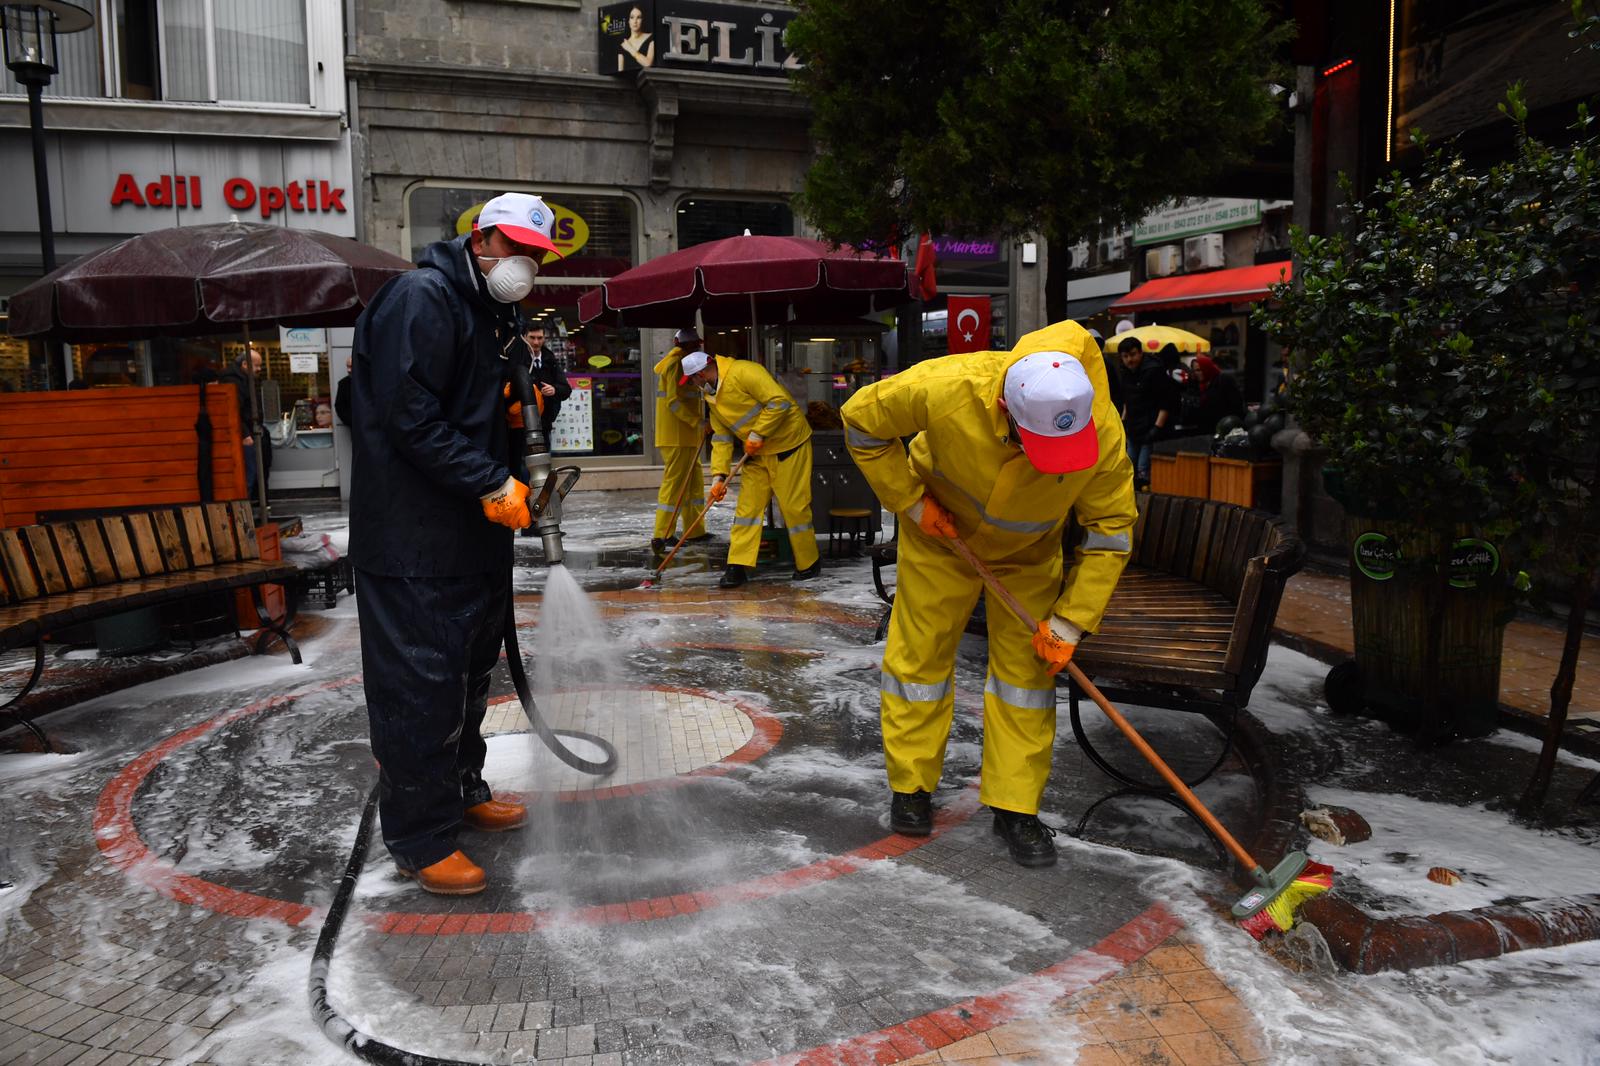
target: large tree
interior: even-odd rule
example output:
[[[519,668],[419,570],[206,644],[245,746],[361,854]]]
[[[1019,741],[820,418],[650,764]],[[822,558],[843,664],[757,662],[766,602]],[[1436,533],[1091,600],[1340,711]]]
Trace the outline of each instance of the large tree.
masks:
[[[1277,51],[1289,27],[1274,28],[1265,4],[1254,0],[795,0],[799,12],[785,39],[804,61],[794,80],[813,107],[812,133],[818,154],[805,179],[800,209],[825,236],[838,241],[873,242],[923,231],[975,234],[1043,232],[1056,249],[1109,226],[1134,220],[1170,197],[1201,194],[1220,172],[1245,160],[1283,119],[1269,89]],[[1059,256],[1055,288],[1064,294],[1064,264]]]

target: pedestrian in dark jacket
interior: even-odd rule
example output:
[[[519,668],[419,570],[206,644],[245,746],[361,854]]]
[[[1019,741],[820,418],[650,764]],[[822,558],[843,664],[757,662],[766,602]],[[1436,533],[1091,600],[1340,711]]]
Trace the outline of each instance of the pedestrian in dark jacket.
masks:
[[[351,540],[371,741],[380,769],[380,817],[384,841],[400,869],[433,893],[463,895],[483,890],[485,873],[457,848],[461,825],[488,832],[516,828],[525,821],[525,807],[495,800],[482,775],[486,749],[480,731],[508,608],[512,544],[510,530],[529,525],[528,487],[511,475],[507,415],[502,395],[512,350],[522,354],[515,303],[529,293],[543,252],[553,251],[551,210],[536,196],[513,193],[489,200],[471,234],[427,247],[416,269],[387,282],[357,324],[354,343],[353,466]]]
[[[346,376],[341,378],[335,392],[333,406],[340,423],[348,427],[353,425],[351,379],[353,360],[346,358]]]
[[[254,500],[257,494],[258,473],[257,454],[259,448],[260,475],[269,483],[272,463],[272,446],[262,420],[260,385],[264,362],[260,351],[252,346],[247,350],[251,366],[246,366],[246,354],[242,353],[217,378],[232,385],[236,392],[242,452],[246,478],[247,497]],[[251,381],[253,375],[256,385],[255,395],[252,403]]]
[[[1159,357],[1145,352],[1139,340],[1130,338],[1119,343],[1118,352],[1124,373],[1121,391],[1123,403],[1122,416],[1129,457],[1133,464],[1135,487],[1141,490],[1148,487],[1153,443],[1172,420],[1178,406],[1174,383]]]
[[[540,420],[544,435],[548,441],[552,426],[556,419],[562,404],[571,394],[572,388],[553,353],[545,347],[545,332],[543,324],[535,322],[527,326],[523,335],[531,357],[530,376],[535,386],[544,398]]]

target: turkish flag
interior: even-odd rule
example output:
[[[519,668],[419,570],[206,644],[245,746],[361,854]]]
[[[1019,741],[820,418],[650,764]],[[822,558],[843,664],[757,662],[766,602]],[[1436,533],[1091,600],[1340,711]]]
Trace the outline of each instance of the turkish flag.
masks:
[[[937,293],[937,285],[935,271],[937,256],[933,242],[929,234],[925,233],[920,236],[913,269],[912,294],[918,299],[926,301],[932,299]]]
[[[988,350],[990,346],[991,297],[987,296],[964,296],[950,295],[948,299],[947,335],[948,339],[948,350],[951,354]]]

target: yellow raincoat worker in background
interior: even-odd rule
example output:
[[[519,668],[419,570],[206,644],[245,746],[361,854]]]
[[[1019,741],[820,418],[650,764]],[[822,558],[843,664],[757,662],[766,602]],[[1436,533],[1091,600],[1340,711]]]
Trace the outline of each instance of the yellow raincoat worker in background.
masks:
[[[1066,665],[1079,637],[1096,628],[1128,558],[1136,511],[1130,466],[1099,348],[1082,326],[1065,321],[1024,336],[1012,352],[978,352],[928,360],[861,390],[842,407],[847,447],[884,505],[900,515],[896,589],[881,676],[881,718],[891,801],[891,828],[917,836],[932,832],[931,797],[939,782],[953,711],[953,676],[958,641],[982,591],[981,578],[941,540],[959,535],[1041,623],[1032,634],[1000,603],[986,611],[989,652],[980,794],[1017,863],[1038,867],[1056,861],[1052,833],[1036,816],[1050,770],[1055,733],[1055,674]],[[1087,533],[1064,576],[1063,533],[1071,510]],[[907,451],[899,439],[915,435]]]
[[[701,540],[708,536],[702,520],[696,520],[706,508],[699,454],[706,432],[704,405],[698,390],[680,386],[681,362],[684,355],[700,347],[700,340],[694,329],[677,330],[674,339],[675,345],[654,367],[657,379],[655,423],[655,442],[664,459],[663,480],[659,491],[651,547],[657,553],[664,552],[674,534],[674,512],[682,516],[681,525],[688,541]]]
[[[790,394],[760,364],[696,351],[682,358],[683,384],[696,383],[709,402],[712,431],[712,501],[725,497],[735,443],[741,441],[746,458],[730,538],[728,566],[720,582],[722,587],[736,587],[744,583],[747,569],[757,563],[763,515],[770,498],[776,496],[792,549],[795,581],[816,577],[821,568],[811,512],[812,443],[810,426]]]

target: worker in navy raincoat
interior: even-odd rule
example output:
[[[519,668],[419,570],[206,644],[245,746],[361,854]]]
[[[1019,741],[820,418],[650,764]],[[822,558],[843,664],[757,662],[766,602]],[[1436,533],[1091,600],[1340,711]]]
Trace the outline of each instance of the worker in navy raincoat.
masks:
[[[357,324],[353,352],[354,402],[351,531],[365,688],[373,752],[380,766],[380,817],[383,839],[401,871],[432,893],[462,895],[482,891],[486,875],[456,845],[460,827],[497,832],[524,824],[523,806],[495,800],[481,775],[487,749],[479,733],[508,612],[513,530],[530,524],[526,487],[508,466],[510,441],[503,393],[510,358],[529,358],[519,334],[516,303],[530,292],[539,257],[556,250],[551,235],[553,212],[538,196],[512,193],[488,201],[472,233],[427,247],[416,269],[392,280],[378,293]]]

